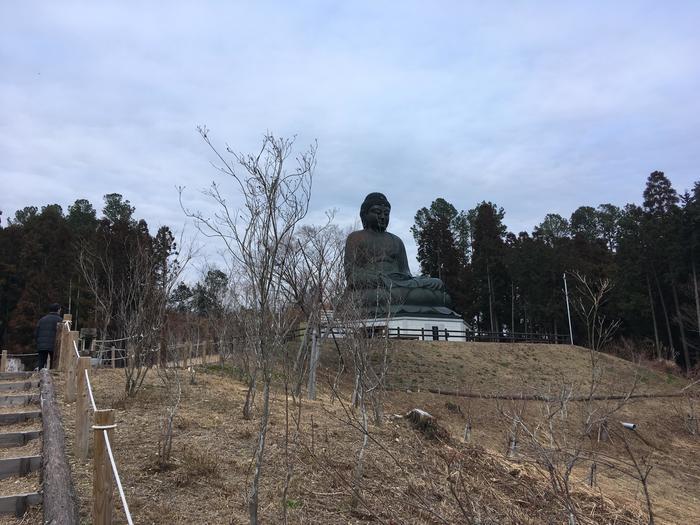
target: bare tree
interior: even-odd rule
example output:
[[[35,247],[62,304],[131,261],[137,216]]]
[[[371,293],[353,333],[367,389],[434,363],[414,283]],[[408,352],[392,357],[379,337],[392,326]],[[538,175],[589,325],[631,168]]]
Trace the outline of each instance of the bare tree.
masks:
[[[169,229],[163,226],[153,238],[146,232],[138,232],[123,245],[127,255],[123,266],[117,268],[111,254],[109,244],[105,245],[103,251],[83,247],[80,256],[81,270],[96,299],[103,322],[103,338],[107,335],[109,329],[119,339],[124,341],[126,352],[124,367],[125,375],[125,391],[128,396],[134,395],[142,385],[148,371],[156,361],[166,318],[167,301],[174,286],[179,280],[193,254],[192,246],[183,251],[176,251],[177,244]]]
[[[294,239],[291,254],[292,258],[284,277],[291,295],[290,299],[302,312],[306,321],[306,326],[300,342],[293,368],[297,380],[294,394],[300,396],[303,379],[308,366],[307,398],[316,400],[317,374],[321,347],[328,338],[333,336],[333,313],[338,299],[341,295],[345,282],[342,265],[344,232],[332,223],[333,212],[327,213],[328,221],[322,226],[302,226]]]
[[[276,137],[269,133],[263,137],[262,145],[257,154],[248,155],[226,148],[227,156],[214,146],[205,127],[199,127],[199,133],[218,159],[217,169],[232,180],[242,204],[239,208],[233,208],[220,186],[215,181],[204,193],[216,204],[217,210],[211,219],[200,212],[185,211],[195,222],[204,235],[221,239],[232,266],[243,275],[247,289],[242,298],[244,308],[250,312],[244,322],[245,342],[254,358],[243,417],[252,418],[252,405],[259,377],[263,382],[262,410],[254,461],[254,471],[248,497],[249,520],[252,525],[258,522],[259,487],[270,411],[270,390],[275,359],[283,353],[287,337],[295,322],[286,302],[288,296],[282,276],[290,260],[290,242],[297,226],[307,213],[316,153],[315,144],[296,157],[297,164],[294,170],[287,170],[287,163],[293,150],[294,140]]]
[[[388,324],[390,308],[388,304],[377,304],[373,314],[361,305],[359,300],[351,291],[346,290],[335,312],[334,322],[342,332],[343,337],[339,339],[342,352],[346,355],[341,360],[343,366],[346,361],[352,366],[353,380],[353,389],[350,406],[355,410],[349,416],[354,418],[353,425],[360,433],[360,441],[353,473],[351,506],[355,509],[363,501],[362,492],[365,456],[370,437],[369,417],[368,410],[372,410],[374,417],[372,422],[379,427],[383,422],[383,408],[386,379],[389,368],[389,356],[390,346]],[[333,385],[334,394],[339,397],[337,386]]]
[[[165,254],[150,242],[138,241],[134,250],[130,255],[126,276],[123,280],[115,313],[123,329],[126,340],[127,358],[125,363],[126,391],[128,395],[133,395],[141,387],[148,371],[158,361],[158,352],[162,329],[165,323],[168,297],[192,256],[191,248],[183,252],[176,252],[173,238],[165,242],[167,246]],[[155,240],[161,235],[162,229]]]
[[[612,281],[607,278],[592,280],[578,272],[571,273],[577,279],[577,296],[574,302],[575,309],[585,323],[589,348],[594,351],[599,351],[610,342],[620,325],[620,321],[608,319],[602,309],[608,299],[613,287]]]
[[[103,341],[108,338],[108,331],[112,320],[116,291],[114,266],[114,262],[107,252],[99,252],[92,246],[84,242],[80,247],[78,260],[81,273],[95,300],[95,310],[96,322],[99,326],[99,333]]]

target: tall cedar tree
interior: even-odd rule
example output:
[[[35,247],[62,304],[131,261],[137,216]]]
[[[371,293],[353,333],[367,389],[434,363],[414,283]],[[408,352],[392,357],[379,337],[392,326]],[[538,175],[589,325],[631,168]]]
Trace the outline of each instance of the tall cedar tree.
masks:
[[[494,332],[501,332],[501,322],[506,320],[505,305],[509,294],[507,289],[509,283],[505,263],[506,247],[504,241],[506,230],[502,222],[504,215],[503,209],[490,202],[482,202],[477,208],[473,226],[472,265],[475,277],[474,281],[477,303],[479,307],[479,325],[482,329]]]
[[[418,253],[417,257],[423,274],[441,279],[452,297],[456,311],[464,313],[468,307],[467,278],[467,220],[464,212],[458,212],[454,206],[442,198],[438,198],[427,208],[422,208],[415,214],[415,223],[411,230],[418,248]]]

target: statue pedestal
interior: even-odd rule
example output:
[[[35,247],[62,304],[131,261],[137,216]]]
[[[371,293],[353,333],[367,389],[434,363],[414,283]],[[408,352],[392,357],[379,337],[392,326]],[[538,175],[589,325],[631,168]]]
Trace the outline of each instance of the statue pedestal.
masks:
[[[400,314],[385,318],[378,317],[364,320],[365,326],[373,328],[377,334],[388,332],[389,338],[394,338],[418,340],[442,340],[463,341],[467,340],[468,327],[464,320],[455,314],[451,316],[433,315],[420,315]]]

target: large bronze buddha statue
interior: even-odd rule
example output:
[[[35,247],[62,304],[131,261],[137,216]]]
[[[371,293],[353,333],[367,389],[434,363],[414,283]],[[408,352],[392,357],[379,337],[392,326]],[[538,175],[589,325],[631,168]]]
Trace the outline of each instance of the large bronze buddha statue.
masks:
[[[363,202],[360,211],[363,230],[352,232],[346,240],[344,266],[349,292],[361,306],[374,313],[406,314],[448,316],[452,317],[457,315],[450,309],[451,301],[441,280],[425,276],[412,276],[409,269],[405,247],[400,238],[386,231],[389,221],[391,207],[386,197],[381,193],[370,193]]]

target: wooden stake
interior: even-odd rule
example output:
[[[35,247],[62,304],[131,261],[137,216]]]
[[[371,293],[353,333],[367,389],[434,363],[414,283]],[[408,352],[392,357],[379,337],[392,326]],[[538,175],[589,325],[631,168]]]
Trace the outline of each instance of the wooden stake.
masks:
[[[0,364],[0,371],[3,372],[7,372],[8,359],[7,354],[7,350],[2,350],[2,354]]]
[[[111,351],[111,366],[113,369],[116,368],[116,347],[114,346],[112,346]]]
[[[66,332],[65,325],[61,323],[60,326],[60,332],[58,348],[57,364],[57,368],[60,372],[65,370],[64,363],[66,353]]]
[[[88,455],[89,417],[90,404],[85,375],[85,371],[91,368],[91,357],[79,357],[76,369],[76,388],[77,392],[76,413],[76,420],[75,442],[74,447],[76,456],[81,459],[86,459]]]
[[[77,358],[76,353],[77,343],[79,336],[79,331],[69,331],[67,337],[67,354],[66,358],[67,364],[66,400],[66,402],[71,403],[75,401],[76,395],[76,372]]]
[[[114,425],[114,410],[95,410],[94,419],[95,424],[94,433],[93,480],[93,498],[92,521],[93,525],[112,525],[113,501],[113,481],[110,462],[107,450],[102,427]],[[108,429],[107,433],[111,444],[113,435],[113,429]]]
[[[471,441],[471,437],[472,427],[471,422],[467,422],[465,426],[463,438],[463,441],[467,443]]]
[[[68,345],[69,341],[68,340],[69,329],[65,323],[65,321],[72,321],[72,314],[64,314],[63,319],[64,322],[61,326],[61,334],[58,359],[59,361],[59,370],[64,372],[68,370],[68,365],[69,351],[74,351]]]
[[[74,402],[76,397],[76,360],[74,356],[70,356],[69,360],[67,372],[65,401],[68,403]]]

